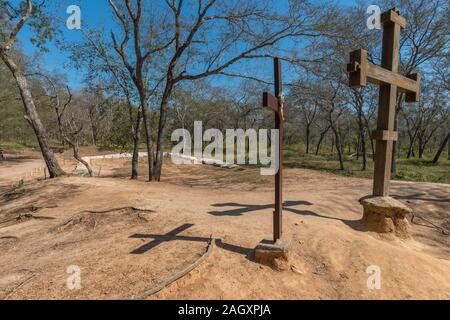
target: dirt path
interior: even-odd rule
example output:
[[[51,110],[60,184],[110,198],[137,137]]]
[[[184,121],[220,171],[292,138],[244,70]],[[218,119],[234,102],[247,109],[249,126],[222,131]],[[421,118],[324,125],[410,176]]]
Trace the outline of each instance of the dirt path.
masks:
[[[152,299],[374,299],[421,298],[450,299],[450,238],[427,225],[413,225],[414,241],[388,241],[366,231],[359,223],[362,212],[357,199],[370,193],[371,181],[347,178],[301,169],[286,170],[284,231],[293,242],[293,271],[278,272],[253,261],[252,252],[258,242],[271,236],[273,194],[271,177],[260,177],[256,169],[221,169],[204,166],[188,166],[176,167],[167,162],[163,182],[158,184],[127,180],[129,162],[123,161],[97,163],[102,169],[102,178],[68,177],[56,180],[31,183],[17,193],[3,194],[0,199],[0,221],[28,212],[33,214],[0,227],[0,297],[11,299],[36,298],[40,299],[127,298],[153,287],[165,278],[196,260],[204,251],[211,235],[220,240],[211,257],[200,267],[184,278],[152,297]],[[393,195],[413,208],[416,213],[443,227],[449,226],[450,186],[424,183],[404,183],[394,182]],[[366,269],[373,265],[380,266],[382,274],[382,290],[368,290]],[[67,290],[67,267],[77,265],[81,271],[81,290]],[[82,210],[101,210],[129,206],[137,209],[122,209],[107,213],[90,213]],[[140,172],[145,172],[145,163]]]

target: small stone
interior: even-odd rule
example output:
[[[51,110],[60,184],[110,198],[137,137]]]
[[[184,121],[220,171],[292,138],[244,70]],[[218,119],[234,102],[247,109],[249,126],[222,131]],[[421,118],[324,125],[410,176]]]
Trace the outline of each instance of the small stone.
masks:
[[[303,275],[305,272],[295,265],[292,265],[291,268],[292,271],[297,274]]]

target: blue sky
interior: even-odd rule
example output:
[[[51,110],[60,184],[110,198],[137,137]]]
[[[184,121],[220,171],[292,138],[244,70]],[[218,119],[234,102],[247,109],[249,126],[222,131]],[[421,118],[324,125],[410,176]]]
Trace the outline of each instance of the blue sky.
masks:
[[[82,20],[82,28],[88,29],[93,28],[109,33],[111,29],[115,29],[115,24],[113,18],[113,14],[107,0],[52,0],[50,8],[54,16],[60,17],[61,20],[60,24],[66,43],[77,42],[81,41],[83,36],[79,30],[70,30],[66,28],[65,22],[69,16],[66,12],[68,6],[73,5],[79,6],[81,10]],[[60,51],[53,42],[47,45],[49,51],[44,53],[39,53],[43,63],[47,70],[52,73],[54,72],[66,74],[68,78],[70,86],[75,89],[81,88],[84,77],[83,73],[73,68],[70,64],[70,60],[67,53]],[[40,51],[28,40],[33,36],[32,32],[28,27],[24,27],[19,36],[22,48],[26,55],[31,56]],[[356,1],[348,0],[335,1],[344,7],[354,5]],[[213,80],[222,83],[230,80],[223,79]],[[12,0],[12,4],[17,4],[21,0]],[[316,4],[322,1],[315,0]]]
[[[69,42],[78,42],[82,40],[83,36],[79,30],[69,30],[63,21],[67,20],[69,16],[66,12],[68,6],[73,5],[79,6],[81,10],[82,23],[82,27],[90,28],[90,27],[103,29],[108,31],[115,26],[112,22],[112,14],[106,0],[60,0],[54,2],[51,7],[52,13],[56,16],[60,17],[62,21],[57,23],[61,25],[60,29],[63,33],[65,39]],[[43,62],[49,72],[54,71],[68,75],[69,85],[74,88],[80,88],[84,75],[70,65],[68,54],[59,50],[55,43],[47,43],[48,52],[40,53],[38,49],[29,41],[33,36],[32,29],[25,27],[19,35],[23,51],[29,56],[38,53],[42,56]],[[15,3],[21,2],[18,0],[11,1]]]

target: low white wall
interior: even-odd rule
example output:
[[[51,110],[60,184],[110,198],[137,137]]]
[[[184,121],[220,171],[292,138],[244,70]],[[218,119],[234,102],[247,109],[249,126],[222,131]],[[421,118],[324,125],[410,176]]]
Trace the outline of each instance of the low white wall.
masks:
[[[190,161],[194,164],[198,164],[211,165],[218,167],[224,168],[231,169],[238,167],[237,165],[233,164],[229,164],[222,161],[216,161],[215,159],[203,158],[199,159],[195,157],[165,152],[163,157],[175,157]],[[110,160],[127,159],[131,159],[133,155],[130,153],[123,153],[121,154],[113,154],[97,156],[93,156],[83,157],[82,159],[91,165],[93,160]],[[87,168],[81,163],[78,164],[75,170],[76,173],[85,175],[88,174]],[[139,158],[147,157],[147,152],[139,152]]]

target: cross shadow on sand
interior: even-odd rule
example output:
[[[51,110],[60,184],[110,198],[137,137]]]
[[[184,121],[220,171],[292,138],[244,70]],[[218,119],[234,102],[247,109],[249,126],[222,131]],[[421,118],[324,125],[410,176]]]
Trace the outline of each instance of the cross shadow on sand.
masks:
[[[392,194],[391,195],[393,198],[401,200],[415,200],[428,202],[445,203],[450,203],[450,197],[444,198],[446,197],[439,198],[432,195],[431,197],[428,193],[422,192],[420,193],[415,193],[406,195]]]
[[[211,241],[211,237],[204,237],[185,235],[180,234],[194,226],[193,224],[185,224],[180,226],[165,234],[135,234],[130,236],[129,238],[138,239],[152,239],[152,240],[138,248],[129,253],[132,254],[143,254],[164,243],[175,241],[203,242],[206,244]],[[217,247],[221,248],[228,251],[243,255],[248,259],[253,261],[253,249],[227,243],[224,242],[220,239],[216,239],[215,243]]]
[[[307,201],[286,201],[283,205],[283,210],[289,212],[302,216],[312,216],[320,218],[336,220],[340,221],[356,231],[366,232],[367,230],[361,222],[360,220],[348,220],[335,217],[327,216],[322,215],[310,210],[302,210],[293,207],[304,206],[312,206],[313,204]],[[275,208],[273,204],[255,205],[250,204],[228,203],[218,203],[211,206],[218,208],[225,208],[230,207],[234,208],[221,211],[213,211],[207,212],[212,215],[220,217],[225,216],[230,216],[235,217],[242,216],[247,213],[264,210],[271,209]]]

